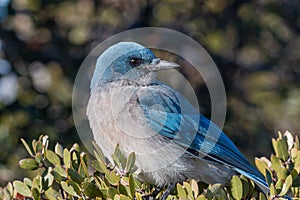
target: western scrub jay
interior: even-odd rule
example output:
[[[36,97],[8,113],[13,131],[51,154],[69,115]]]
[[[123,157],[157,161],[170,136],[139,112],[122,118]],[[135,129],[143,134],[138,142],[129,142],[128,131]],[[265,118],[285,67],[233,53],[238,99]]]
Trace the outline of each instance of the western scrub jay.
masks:
[[[139,44],[131,42],[121,42],[110,47],[98,57],[91,83],[91,95],[88,103],[87,114],[96,143],[102,148],[107,157],[113,154],[115,146],[119,143],[120,149],[127,153],[136,152],[136,165],[142,170],[138,177],[145,181],[160,186],[170,185],[190,178],[210,184],[215,183],[226,184],[234,174],[241,174],[251,179],[264,191],[268,191],[268,187],[262,174],[250,164],[233,143],[215,124],[203,116],[182,96],[167,85],[160,83],[156,80],[156,71],[179,67],[177,64],[158,59],[150,50]]]

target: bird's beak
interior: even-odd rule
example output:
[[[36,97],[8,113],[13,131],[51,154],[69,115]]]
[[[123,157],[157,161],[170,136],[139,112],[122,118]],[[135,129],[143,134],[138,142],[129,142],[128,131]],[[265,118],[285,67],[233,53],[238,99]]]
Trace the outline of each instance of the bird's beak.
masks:
[[[163,60],[157,59],[157,58],[153,60],[151,64],[150,64],[148,69],[151,71],[156,71],[170,69],[179,67],[179,65],[175,63]]]

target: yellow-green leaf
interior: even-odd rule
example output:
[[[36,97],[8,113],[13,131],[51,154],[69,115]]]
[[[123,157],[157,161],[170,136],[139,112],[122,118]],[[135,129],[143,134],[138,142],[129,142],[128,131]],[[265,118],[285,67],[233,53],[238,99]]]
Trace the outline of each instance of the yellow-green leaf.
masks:
[[[67,184],[67,182],[62,181],[61,184],[62,189],[69,194],[73,196],[77,196],[77,195],[73,187],[72,186]]]
[[[113,171],[105,174],[105,178],[107,179],[110,184],[115,186],[118,185],[118,184],[120,180],[120,176],[118,175]]]
[[[61,144],[57,143],[56,142],[55,149],[55,153],[61,157],[62,159],[63,157],[63,148]]]
[[[51,200],[57,200],[59,195],[60,195],[58,191],[57,191],[51,187],[49,189],[44,192],[44,193],[46,197],[46,199]]]
[[[32,188],[31,193],[32,191],[32,196],[33,196],[35,200],[40,200],[41,198],[40,192],[39,192],[37,188]]]
[[[189,183],[185,182],[183,182],[184,187],[187,193],[187,194],[188,199],[193,199],[194,196],[192,191],[192,187]]]
[[[270,195],[271,197],[275,197],[277,194],[276,188],[275,187],[273,183],[270,185]]]
[[[132,199],[126,196],[121,194],[119,195],[115,195],[114,200],[130,200]]]
[[[250,183],[249,183],[247,178],[245,176],[241,176],[241,178],[240,178],[242,182],[243,188],[243,198],[246,198],[248,196],[250,189]]]
[[[104,164],[105,162],[105,157],[103,152],[101,148],[93,141],[92,143],[96,150],[97,151],[94,151],[95,156],[97,159],[98,160],[103,162]]]
[[[267,200],[264,194],[260,192],[259,195],[259,200]]]
[[[136,157],[134,152],[133,152],[131,153],[130,153],[126,161],[126,165],[125,169],[127,172],[131,172],[131,171],[134,166]]]
[[[20,181],[14,181],[13,184],[14,187],[18,193],[26,197],[30,197],[31,195],[31,191],[28,186],[24,183]]]
[[[26,141],[22,138],[21,137],[21,141],[29,154],[32,156],[34,156],[29,146]]]
[[[129,180],[130,194],[131,196],[129,197],[134,198],[135,190],[135,181],[132,175],[130,173]]]
[[[196,200],[207,200],[205,196],[203,195],[199,195],[201,196],[198,196]]]
[[[50,163],[52,163],[54,165],[60,165],[60,160],[59,156],[52,151],[50,150],[46,150],[46,157]]]
[[[36,152],[35,159],[39,164],[42,163],[42,162],[44,158],[42,154],[43,153],[38,152],[37,154]]]
[[[110,187],[108,188],[100,189],[101,193],[105,195],[106,197],[113,198],[117,193],[118,195],[118,192],[116,188]]]
[[[72,186],[75,191],[79,196],[81,192],[81,186],[77,183],[75,181],[68,179],[70,180],[65,181],[69,184],[68,185]]]
[[[291,175],[290,175],[286,178],[281,191],[279,195],[282,196],[287,194],[289,190],[292,185],[292,183],[293,179]]]
[[[288,158],[289,157],[288,152],[288,147],[286,141],[279,139],[277,142],[276,146],[277,148],[275,149],[276,155],[284,161],[286,161]]]
[[[71,164],[71,156],[69,151],[67,150],[69,149],[64,149],[63,154],[63,161],[66,167],[66,168],[70,168]]]
[[[67,170],[67,173],[70,178],[71,179],[76,182],[76,183],[81,184],[82,180],[83,182],[83,177],[81,177],[79,173],[75,170],[71,168]]]
[[[255,158],[255,163],[259,171],[265,176],[266,174],[267,164],[265,162],[258,158]]]
[[[179,184],[176,185],[178,196],[180,198],[186,198],[187,197],[186,192],[183,186]]]
[[[38,162],[34,159],[30,158],[25,158],[27,159],[23,159],[19,161],[19,165],[22,169],[31,170],[35,170],[39,168],[39,166]]]
[[[279,170],[282,166],[280,159],[274,155],[271,155],[271,166],[273,170],[274,168],[275,172],[279,173],[278,172]]]
[[[243,187],[242,182],[238,176],[233,176],[230,182],[231,187],[230,190],[231,188],[231,193],[234,199],[239,200],[242,198],[243,194]]]
[[[95,197],[99,197],[101,196],[101,192],[100,191],[96,185],[90,182],[84,182],[82,185],[82,186],[84,190],[85,191],[83,191],[85,195],[86,195],[90,198],[94,199]]]
[[[98,160],[94,160],[92,163],[92,165],[94,168],[96,170],[100,172],[105,174],[108,173],[107,167],[106,166],[102,161]]]

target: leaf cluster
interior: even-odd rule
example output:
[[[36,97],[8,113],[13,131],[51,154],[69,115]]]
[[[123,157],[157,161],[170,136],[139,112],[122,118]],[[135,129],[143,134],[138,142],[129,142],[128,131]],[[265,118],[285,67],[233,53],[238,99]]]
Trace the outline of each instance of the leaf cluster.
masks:
[[[95,149],[94,154],[95,158],[89,158],[85,152],[81,151],[79,145],[75,144],[69,149],[65,148],[57,142],[53,151],[49,149],[49,140],[48,136],[41,135],[38,140],[33,140],[30,146],[25,140],[21,139],[30,156],[19,161],[19,166],[26,170],[34,171],[37,175],[32,178],[24,178],[22,181],[18,180],[8,183],[6,187],[0,189],[0,199],[33,199],[37,200],[46,199],[108,199],[119,200],[134,199],[138,200],[147,199],[158,199],[165,192],[165,188],[159,188],[148,183],[141,182],[138,178],[140,171],[135,165],[135,155],[132,151],[126,158],[117,145],[114,153],[111,157],[111,162],[106,160],[100,147],[94,144]],[[253,181],[243,176],[233,176],[229,185],[225,186],[217,183],[212,185],[208,185],[194,180],[188,180],[182,183],[178,183],[167,199],[193,199],[198,200],[211,199],[226,199],[230,200],[247,199],[285,199],[291,197],[300,198],[300,155],[299,140],[297,136],[293,137],[291,133],[287,132],[284,134],[279,133],[279,138],[272,140],[274,151],[269,160],[264,157],[260,158],[256,158],[255,163],[260,172],[265,176],[267,182],[270,187],[270,191],[267,195],[260,191]]]

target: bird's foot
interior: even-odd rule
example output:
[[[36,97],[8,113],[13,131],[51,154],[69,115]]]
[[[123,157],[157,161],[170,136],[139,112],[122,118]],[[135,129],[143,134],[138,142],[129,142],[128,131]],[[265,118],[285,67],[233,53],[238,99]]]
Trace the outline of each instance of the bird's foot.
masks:
[[[176,183],[171,183],[167,188],[159,200],[166,200],[169,195],[171,192],[175,187]]]

